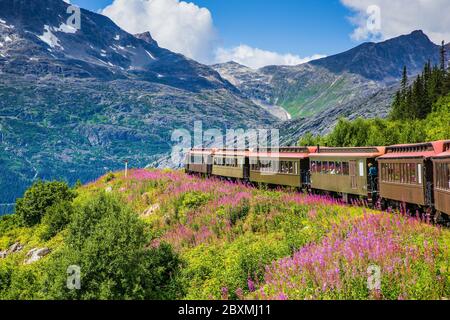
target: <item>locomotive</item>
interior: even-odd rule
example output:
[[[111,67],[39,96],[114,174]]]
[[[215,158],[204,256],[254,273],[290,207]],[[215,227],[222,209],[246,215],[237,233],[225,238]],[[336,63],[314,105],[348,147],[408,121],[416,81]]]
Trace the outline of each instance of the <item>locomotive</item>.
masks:
[[[377,202],[383,208],[404,206],[411,210],[418,210],[433,216],[436,222],[448,223],[450,215],[450,140],[412,144],[396,145],[385,147],[288,147],[257,149],[191,149],[186,158],[185,169],[188,174],[198,174],[208,177],[212,176],[252,183],[295,188],[313,193],[324,193],[340,197],[347,203],[357,198],[373,205]],[[369,175],[371,166],[378,168],[376,177]]]

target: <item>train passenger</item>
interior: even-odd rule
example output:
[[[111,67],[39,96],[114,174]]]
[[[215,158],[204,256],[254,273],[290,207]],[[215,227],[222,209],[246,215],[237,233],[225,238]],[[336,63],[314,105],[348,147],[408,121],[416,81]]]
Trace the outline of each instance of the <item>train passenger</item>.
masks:
[[[371,163],[369,163],[369,173],[370,183],[372,191],[373,191],[377,190],[377,186],[378,170],[376,166],[375,166]]]

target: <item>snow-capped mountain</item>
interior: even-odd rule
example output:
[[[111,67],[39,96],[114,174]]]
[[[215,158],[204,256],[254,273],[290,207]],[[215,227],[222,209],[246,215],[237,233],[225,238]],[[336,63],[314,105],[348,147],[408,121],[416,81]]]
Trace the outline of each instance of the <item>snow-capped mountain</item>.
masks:
[[[107,17],[81,9],[79,13],[79,20],[77,25],[76,12],[68,11],[69,5],[62,0],[1,0],[0,5],[0,67],[3,72],[14,73],[20,75],[32,74],[37,76],[52,74],[66,77],[97,78],[106,80],[130,78],[166,84],[172,86],[191,89],[219,88],[234,89],[213,70],[181,55],[159,47],[149,33],[135,36],[123,31]]]
[[[73,183],[79,178],[86,182],[107,171],[121,168],[124,159],[130,160],[130,165],[143,167],[171,151],[171,134],[176,128],[193,131],[194,121],[202,121],[205,129],[243,128],[272,126],[278,123],[277,119],[242,95],[240,91],[222,77],[212,68],[160,47],[149,33],[133,35],[122,30],[107,17],[81,9],[78,24],[75,10],[62,0],[0,0],[0,177],[0,203],[12,203],[34,179],[63,179]]]

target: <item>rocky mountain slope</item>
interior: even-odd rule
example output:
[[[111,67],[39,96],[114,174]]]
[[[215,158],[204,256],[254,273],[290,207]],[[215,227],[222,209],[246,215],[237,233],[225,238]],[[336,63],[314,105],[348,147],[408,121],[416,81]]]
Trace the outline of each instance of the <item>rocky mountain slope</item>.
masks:
[[[77,179],[88,181],[107,171],[121,168],[125,159],[129,159],[132,166],[144,166],[171,150],[171,135],[174,129],[193,129],[194,121],[202,120],[204,128],[243,128],[272,126],[279,122],[276,118],[247,99],[232,85],[211,68],[159,47],[149,33],[134,36],[123,31],[108,18],[85,10],[81,10],[81,29],[74,28],[68,21],[67,4],[61,0],[0,0],[0,203],[12,203],[34,179],[63,179],[73,183]]]
[[[255,70],[231,62],[213,66],[223,77],[235,85],[249,98],[260,103],[284,108],[294,119],[283,124],[284,139],[285,143],[291,143],[297,140],[298,136],[308,131],[315,133],[327,133],[339,117],[355,118],[359,116],[370,117],[383,117],[387,115],[402,72],[403,66],[407,66],[410,76],[417,75],[428,60],[438,64],[439,58],[439,46],[435,44],[421,31],[415,31],[410,34],[402,36],[379,43],[366,43],[346,52],[296,66],[270,66]]]

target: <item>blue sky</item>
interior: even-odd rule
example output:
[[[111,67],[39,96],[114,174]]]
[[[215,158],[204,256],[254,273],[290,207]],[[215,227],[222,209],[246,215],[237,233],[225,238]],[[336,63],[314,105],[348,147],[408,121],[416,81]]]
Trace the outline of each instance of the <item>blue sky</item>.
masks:
[[[380,41],[421,29],[437,44],[442,40],[450,41],[450,1],[444,0],[239,0],[72,0],[73,3],[87,9],[105,14],[125,30],[131,33],[150,31],[161,46],[180,53],[204,63],[210,64],[232,60],[254,68],[272,64],[281,64],[292,65],[345,51],[365,41]],[[378,13],[373,15],[374,6]],[[369,21],[378,21],[371,25]]]

